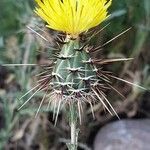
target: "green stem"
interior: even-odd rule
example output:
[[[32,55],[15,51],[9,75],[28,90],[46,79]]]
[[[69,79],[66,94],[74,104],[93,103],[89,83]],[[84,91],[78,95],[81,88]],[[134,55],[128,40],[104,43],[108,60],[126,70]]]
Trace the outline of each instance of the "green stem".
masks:
[[[76,123],[75,122],[71,122],[71,126],[70,124],[71,128],[71,143],[72,147],[75,147],[73,148],[71,149],[74,150],[75,150],[76,144],[77,146],[76,135]]]
[[[71,104],[70,109],[70,116],[69,121],[70,119],[71,134],[71,141],[69,145],[68,144],[68,149],[71,150],[77,150],[78,140],[78,129],[76,128],[77,124],[77,108],[75,104]]]

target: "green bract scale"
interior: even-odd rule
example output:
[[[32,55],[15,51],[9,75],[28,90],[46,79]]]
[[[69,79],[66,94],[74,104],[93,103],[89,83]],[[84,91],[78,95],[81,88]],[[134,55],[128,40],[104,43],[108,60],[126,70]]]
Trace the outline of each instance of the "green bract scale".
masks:
[[[98,79],[96,73],[96,69],[95,69],[89,54],[85,47],[84,49],[82,44],[81,46],[79,43],[79,39],[74,39],[76,40],[66,40],[65,44],[64,44],[60,53],[58,56],[55,67],[54,68],[52,73],[53,77],[52,84],[54,88],[54,89],[59,91],[64,95],[70,95],[75,94],[76,98],[81,97],[80,93],[81,94],[85,92],[87,93],[91,91],[91,87],[95,84],[94,83],[98,81]]]

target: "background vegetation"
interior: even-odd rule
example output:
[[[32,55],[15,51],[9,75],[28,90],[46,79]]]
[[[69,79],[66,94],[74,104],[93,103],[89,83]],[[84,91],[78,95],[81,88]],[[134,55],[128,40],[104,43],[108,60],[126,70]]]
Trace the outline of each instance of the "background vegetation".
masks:
[[[37,149],[44,150],[56,150],[65,149],[66,147],[64,143],[69,137],[69,127],[64,114],[62,112],[59,116],[58,122],[56,127],[53,127],[52,112],[45,109],[48,103],[46,101],[40,110],[39,114],[35,119],[35,115],[43,95],[43,93],[36,94],[28,104],[19,111],[18,109],[24,101],[30,97],[32,93],[19,100],[19,98],[34,86],[37,81],[37,77],[35,76],[41,69],[40,67],[26,66],[17,67],[13,66],[0,66],[0,67],[0,149],[13,150],[29,149],[33,150]],[[101,45],[121,32],[131,27],[131,30],[116,40],[105,46],[102,51],[92,54],[98,57],[104,58],[129,57],[134,57],[133,61],[122,63],[116,63],[103,66],[105,70],[112,71],[118,76],[132,82],[148,88],[150,87],[150,35],[150,0],[139,1],[141,0],[113,0],[113,4],[110,10],[112,14],[108,21],[99,27],[97,27],[97,30],[101,28],[109,22],[110,24],[107,28],[93,39],[91,43],[97,45]],[[57,33],[53,31],[45,29],[43,24],[33,12],[34,4],[32,0],[0,0],[0,64],[8,64],[37,63],[39,64],[43,62],[49,63],[48,55],[51,55],[51,46],[57,47],[55,41]],[[114,81],[114,87],[125,96],[124,100],[122,101],[121,97],[117,96],[114,91],[107,93],[108,98],[121,118],[150,118],[150,103],[149,101],[150,93],[128,85],[121,82]],[[95,135],[100,127],[101,127],[112,121],[118,120],[115,116],[111,116],[103,110],[102,104],[97,104],[94,108],[96,118],[93,120],[90,110],[91,109],[85,108],[85,115],[83,118],[83,124],[79,127],[81,128],[80,145],[83,149],[91,149]],[[29,30],[27,26],[31,27],[50,41],[49,43],[44,41],[34,33]],[[43,33],[40,29],[44,30]]]

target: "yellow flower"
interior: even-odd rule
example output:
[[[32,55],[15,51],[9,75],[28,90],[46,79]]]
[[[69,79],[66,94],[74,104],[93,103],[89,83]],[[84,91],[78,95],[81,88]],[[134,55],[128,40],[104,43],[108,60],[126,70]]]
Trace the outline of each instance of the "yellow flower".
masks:
[[[37,2],[38,6],[35,11],[43,20],[47,22],[49,28],[60,31],[62,31],[73,36],[77,36],[81,33],[88,30],[89,29],[96,26],[102,22],[108,17],[107,12],[108,7],[111,5],[112,0],[34,0]]]

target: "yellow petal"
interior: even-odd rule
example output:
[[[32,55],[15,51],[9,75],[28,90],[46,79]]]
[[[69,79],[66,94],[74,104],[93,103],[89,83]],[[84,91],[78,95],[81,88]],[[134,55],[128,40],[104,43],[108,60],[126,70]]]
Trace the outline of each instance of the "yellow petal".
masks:
[[[85,31],[86,31],[91,28],[96,26],[105,20],[108,16],[108,9],[112,2],[112,0],[34,0],[36,1],[38,6],[35,10],[35,11],[43,20],[47,22],[49,28],[60,31],[64,32],[73,36],[76,36]]]

